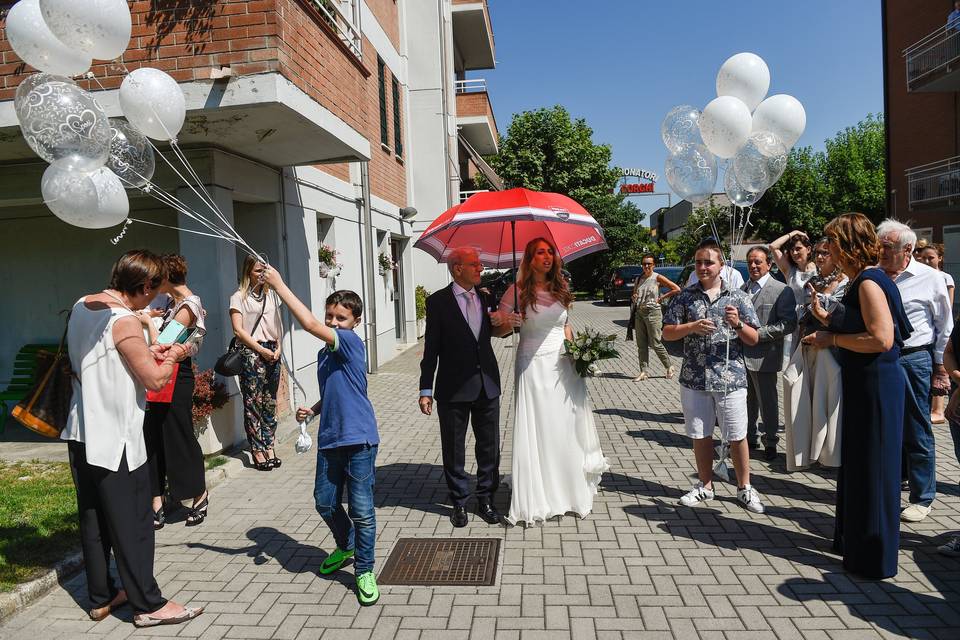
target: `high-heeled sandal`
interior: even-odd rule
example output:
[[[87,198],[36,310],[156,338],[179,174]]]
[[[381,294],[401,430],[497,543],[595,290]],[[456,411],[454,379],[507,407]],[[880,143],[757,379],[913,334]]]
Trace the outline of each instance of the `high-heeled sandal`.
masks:
[[[278,468],[282,465],[282,460],[277,457],[273,457],[273,458],[268,459],[268,461],[271,465],[274,468]]]
[[[251,454],[252,463],[255,468],[260,471],[272,471],[274,467],[264,453],[259,453],[265,458],[261,461],[256,460],[256,454]]]
[[[201,501],[190,509],[188,511],[185,522],[185,526],[196,526],[200,524],[204,521],[208,511],[209,503],[209,494],[207,493]]]
[[[153,512],[153,525],[155,530],[162,529],[165,523],[165,515],[163,505],[159,509]]]

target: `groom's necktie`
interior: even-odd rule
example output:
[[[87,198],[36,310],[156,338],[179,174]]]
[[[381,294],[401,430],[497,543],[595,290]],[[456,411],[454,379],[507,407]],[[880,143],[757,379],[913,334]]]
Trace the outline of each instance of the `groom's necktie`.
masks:
[[[470,290],[463,293],[465,301],[466,316],[468,324],[475,338],[479,339],[481,324],[481,319],[479,306],[476,294],[474,290]]]

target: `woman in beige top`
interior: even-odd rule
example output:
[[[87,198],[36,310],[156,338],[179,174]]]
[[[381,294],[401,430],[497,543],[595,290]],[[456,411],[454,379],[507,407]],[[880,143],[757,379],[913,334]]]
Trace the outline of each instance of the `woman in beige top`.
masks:
[[[651,254],[646,254],[641,258],[642,274],[635,279],[632,303],[636,310],[634,318],[640,373],[633,381],[638,382],[648,379],[649,349],[653,349],[664,367],[667,379],[673,377],[675,370],[671,364],[669,356],[662,342],[662,333],[663,317],[660,303],[680,292],[680,287],[669,279],[654,271],[655,257]],[[660,293],[661,287],[669,289],[661,297]]]
[[[243,368],[239,376],[240,388],[244,406],[244,424],[254,464],[258,470],[269,471],[280,466],[281,460],[274,453],[274,442],[276,427],[276,401],[281,369],[281,325],[279,317],[279,302],[268,286],[259,281],[265,265],[249,255],[244,261],[239,289],[230,297],[230,317],[235,336],[244,348]]]

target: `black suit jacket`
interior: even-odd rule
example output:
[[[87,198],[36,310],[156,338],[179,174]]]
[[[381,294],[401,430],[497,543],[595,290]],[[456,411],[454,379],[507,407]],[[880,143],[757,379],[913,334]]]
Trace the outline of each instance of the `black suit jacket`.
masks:
[[[483,308],[481,328],[479,338],[475,338],[455,298],[451,284],[429,296],[426,302],[426,320],[424,353],[421,362],[420,390],[431,389],[436,402],[472,402],[479,398],[482,390],[488,399],[501,396],[499,368],[491,344],[491,324],[486,311],[491,303],[487,296],[478,291]]]

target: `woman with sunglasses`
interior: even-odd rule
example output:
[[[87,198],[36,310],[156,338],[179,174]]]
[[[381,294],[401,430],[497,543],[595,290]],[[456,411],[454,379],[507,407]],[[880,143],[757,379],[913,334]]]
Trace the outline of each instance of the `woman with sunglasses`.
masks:
[[[655,259],[652,254],[647,254],[642,257],[641,264],[643,271],[635,280],[632,301],[635,310],[634,317],[634,324],[639,362],[640,374],[632,381],[639,382],[648,379],[649,349],[653,349],[660,360],[666,372],[666,378],[672,378],[675,372],[665,347],[662,342],[662,331],[663,319],[661,303],[680,292],[680,287],[664,276],[654,271]],[[663,295],[659,294],[662,287],[668,289]]]

